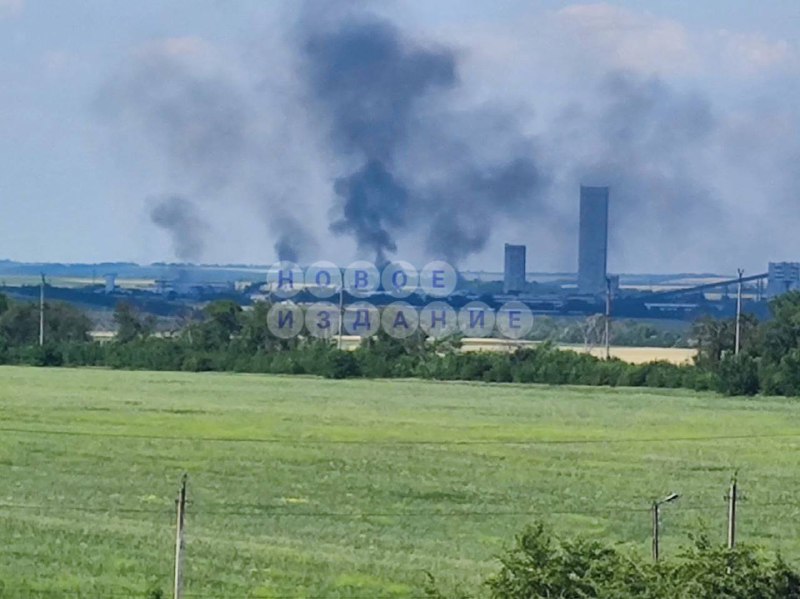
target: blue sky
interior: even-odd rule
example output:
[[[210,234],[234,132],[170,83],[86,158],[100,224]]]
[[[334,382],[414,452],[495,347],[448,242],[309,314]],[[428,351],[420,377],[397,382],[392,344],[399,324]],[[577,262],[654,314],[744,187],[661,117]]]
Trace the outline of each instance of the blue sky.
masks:
[[[154,197],[178,193],[195,197],[207,234],[201,259],[207,262],[273,262],[275,227],[267,222],[276,210],[288,211],[312,231],[315,257],[343,263],[360,256],[353,240],[330,233],[327,227],[336,209],[331,182],[341,175],[341,157],[331,151],[304,108],[302,82],[297,81],[293,43],[300,2],[260,1],[112,1],[0,0],[0,258],[34,261],[174,260],[171,237],[148,218]],[[499,215],[486,245],[463,259],[462,267],[499,268],[503,240],[527,243],[532,269],[569,269],[575,260],[576,181],[600,175],[616,181],[608,169],[627,160],[626,154],[598,169],[590,158],[612,150],[584,131],[601,121],[592,112],[592,95],[608,73],[627,73],[638,81],[658,82],[653,116],[667,132],[670,121],[696,105],[709,106],[710,132],[664,147],[648,138],[630,142],[629,153],[661,152],[658,162],[644,163],[635,176],[619,179],[634,195],[654,191],[612,237],[611,270],[622,271],[765,269],[767,260],[800,259],[797,168],[800,55],[800,1],[664,0],[594,3],[506,0],[410,0],[367,5],[416,41],[452,47],[459,58],[460,87],[450,101],[464,107],[500,106],[541,152],[552,167],[548,220]],[[253,123],[264,130],[262,156],[270,156],[269,177],[235,181],[216,190],[176,168],[141,127],[135,107],[109,118],[107,90],[133,70],[142,58],[175,60],[198,77],[225,77],[261,111]],[[671,182],[690,174],[694,192],[708,198],[708,206],[686,215],[686,223],[664,224]],[[411,229],[399,232],[397,257],[417,262],[428,259]],[[260,206],[252,197],[253,187],[264,185],[272,203]],[[580,118],[565,117],[578,105]]]

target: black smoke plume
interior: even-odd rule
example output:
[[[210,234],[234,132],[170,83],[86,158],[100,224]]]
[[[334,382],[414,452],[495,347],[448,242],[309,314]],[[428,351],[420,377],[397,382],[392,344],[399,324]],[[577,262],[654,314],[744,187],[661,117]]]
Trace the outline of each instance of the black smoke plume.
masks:
[[[305,20],[301,38],[304,72],[313,107],[327,124],[331,150],[346,155],[359,166],[337,178],[334,186],[337,202],[332,233],[353,235],[360,249],[371,251],[379,264],[398,247],[398,237],[408,234],[423,239],[425,248],[436,257],[457,261],[483,248],[498,220],[538,205],[549,178],[537,162],[536,148],[514,128],[493,128],[494,121],[510,120],[500,111],[489,107],[474,113],[458,111],[454,95],[460,88],[457,53],[452,49],[412,40],[392,24],[362,11],[343,11],[337,19]],[[498,156],[483,155],[479,147],[485,140],[477,136],[465,140],[463,132],[480,128],[479,122],[510,151]],[[436,154],[422,165],[416,157],[419,149]]]
[[[547,219],[543,196],[550,179],[536,142],[524,136],[510,112],[484,105],[478,110],[463,109],[456,95],[461,92],[457,50],[410,37],[393,24],[368,12],[361,3],[333,2],[335,16],[313,12],[320,5],[308,3],[293,40],[306,113],[302,118],[325,125],[324,158],[334,165],[330,231],[352,237],[360,250],[382,262],[403,243],[412,243],[436,257],[459,261],[483,248],[498,223],[536,210]],[[304,170],[281,151],[286,137],[295,136],[298,123],[288,120],[284,137],[275,132],[272,145],[264,143],[261,133],[274,130],[274,100],[262,86],[249,86],[213,57],[201,41],[188,39],[153,43],[134,55],[107,83],[97,101],[101,111],[128,134],[133,130],[155,151],[156,167],[164,169],[170,183],[188,191],[193,203],[208,205],[234,199],[264,217],[280,259],[300,260],[315,245],[306,223],[295,214],[291,193],[304,193],[284,180],[302,179]],[[269,59],[241,66],[251,69],[250,80],[258,80]],[[192,241],[204,242],[209,229],[197,229]],[[485,152],[487,145],[501,151]]]
[[[381,161],[371,160],[359,170],[351,175],[337,180],[334,189],[341,202],[341,217],[333,223],[330,228],[335,233],[345,233],[354,235],[359,247],[372,250],[375,254],[377,264],[383,264],[386,260],[385,252],[396,252],[397,246],[388,230],[402,227],[406,220],[406,213],[408,209],[409,194],[402,184],[397,182]]]
[[[203,56],[192,56],[190,47],[155,46],[135,56],[111,79],[101,95],[100,107],[129,131],[139,131],[167,171],[167,179],[205,209],[234,199],[262,217],[278,258],[295,261],[311,256],[314,240],[308,232],[309,222],[295,209],[298,197],[307,196],[318,213],[330,214],[330,232],[352,238],[360,250],[379,262],[408,246],[457,263],[484,249],[495,231],[518,225],[549,234],[553,243],[544,247],[564,266],[574,253],[579,184],[611,186],[611,269],[620,258],[629,263],[696,263],[697,248],[709,249],[710,240],[736,230],[722,200],[741,181],[752,185],[766,206],[770,205],[758,183],[774,175],[771,164],[760,166],[765,176],[747,175],[755,160],[748,146],[751,132],[719,148],[732,135],[724,118],[703,95],[683,91],[658,78],[623,72],[593,75],[576,85],[575,102],[550,124],[537,123],[539,136],[528,134],[527,108],[503,107],[492,101],[466,102],[460,50],[413,37],[356,2],[328,2],[333,12],[315,11],[324,2],[309,2],[290,35],[289,48],[293,53],[291,84],[278,92],[260,83],[277,64],[267,51],[253,61],[211,68]],[[187,247],[202,247],[209,229],[199,226]],[[796,181],[785,183],[781,196],[796,198]],[[771,135],[765,135],[761,154],[775,152]],[[303,157],[328,171],[318,174],[297,156]],[[327,196],[305,179],[329,186]],[[300,152],[283,152],[297,139]],[[792,172],[789,159],[779,170]],[[276,128],[273,113],[285,120]],[[280,111],[289,103],[296,111]]]
[[[151,208],[150,215],[152,222],[169,233],[176,256],[183,261],[191,262],[199,260],[202,256],[204,248],[204,236],[207,229],[206,223],[199,217],[196,207],[191,201],[179,196],[170,196],[158,200]]]
[[[311,255],[316,248],[316,242],[298,220],[289,214],[280,214],[272,217],[271,228],[274,234],[278,237],[273,246],[275,252],[279,260],[297,263],[305,256]]]
[[[331,226],[332,232],[353,234],[359,247],[373,252],[378,262],[384,262],[386,252],[396,252],[395,232],[407,224],[410,194],[406,184],[395,173],[396,161],[415,119],[419,103],[426,94],[453,87],[457,82],[455,57],[448,49],[421,46],[405,39],[393,25],[367,16],[347,15],[331,29],[319,29],[312,25],[305,35],[302,46],[305,62],[305,71],[315,108],[320,110],[329,125],[330,139],[335,150],[348,153],[362,164],[355,171],[338,179],[335,186],[341,216]]]

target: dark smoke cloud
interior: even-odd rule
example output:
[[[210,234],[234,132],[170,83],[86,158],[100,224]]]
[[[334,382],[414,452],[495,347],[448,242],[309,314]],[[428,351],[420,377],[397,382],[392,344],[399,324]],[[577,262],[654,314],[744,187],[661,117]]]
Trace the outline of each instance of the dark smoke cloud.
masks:
[[[407,247],[458,263],[483,250],[497,232],[519,227],[535,248],[537,231],[549,241],[536,249],[558,256],[549,262],[566,267],[574,263],[579,184],[611,186],[611,264],[651,264],[653,270],[698,263],[695,256],[735,230],[723,196],[731,191],[730,179],[747,182],[747,171],[766,213],[772,205],[768,196],[781,185],[782,208],[793,210],[800,181],[785,174],[795,171],[786,157],[797,155],[795,138],[781,140],[787,164],[775,168],[775,135],[771,130],[759,144],[761,157],[751,156],[752,130],[731,131],[725,115],[702,94],[687,92],[659,78],[630,73],[587,69],[585,80],[569,82],[576,100],[548,124],[528,119],[527,108],[501,106],[506,91],[498,88],[492,101],[465,101],[474,90],[465,90],[466,65],[459,50],[414,37],[367,10],[362,2],[307,3],[289,40],[294,80],[280,95],[263,83],[277,62],[267,51],[254,62],[219,68],[208,67],[204,58],[158,46],[136,56],[106,85],[99,103],[105,114],[126,128],[140,131],[160,161],[169,166],[168,179],[205,209],[235,200],[262,217],[278,258],[294,261],[308,258],[316,245],[306,218],[296,207],[301,198],[308,198],[319,214],[330,214],[330,232],[353,239],[359,250],[380,261]],[[194,236],[202,244],[209,229],[200,226]],[[766,120],[753,110],[754,129]],[[283,151],[301,138],[298,152]],[[313,162],[322,172],[314,172],[303,159]],[[273,126],[279,113],[283,129]],[[561,69],[556,56],[550,69]],[[760,184],[781,176],[780,183]],[[318,191],[324,180],[328,194]],[[280,110],[290,103],[296,111]],[[527,129],[536,124],[536,137]]]
[[[355,153],[368,160],[392,162],[415,115],[416,106],[425,94],[437,88],[450,88],[456,84],[456,59],[449,49],[424,47],[404,38],[398,29],[391,24],[364,15],[354,16],[350,14],[332,30],[309,31],[303,47],[310,87],[322,110],[329,116],[331,137],[338,148]]]
[[[287,214],[282,214],[273,217],[271,222],[273,232],[278,237],[273,247],[279,260],[298,263],[305,257],[311,255],[316,248],[316,243],[313,238],[296,218]]]
[[[406,221],[406,213],[408,209],[409,194],[403,185],[395,179],[382,163],[376,160],[371,160],[360,169],[351,175],[337,180],[334,189],[341,202],[341,217],[331,224],[331,232],[353,234],[359,247],[372,250],[375,254],[377,263],[382,264],[386,261],[385,251],[395,252],[398,248],[389,231],[403,226]]]
[[[178,256],[197,258],[211,231],[192,216],[195,202],[225,207],[225,201],[231,198],[264,219],[266,228],[275,240],[274,248],[281,257],[291,255],[297,259],[315,244],[313,238],[301,223],[285,215],[275,219],[274,214],[287,204],[285,194],[264,192],[276,186],[266,165],[275,159],[275,147],[265,153],[259,134],[263,132],[257,94],[237,81],[219,66],[214,66],[213,52],[197,39],[178,39],[152,44],[136,53],[104,86],[96,101],[96,109],[109,123],[120,126],[119,139],[131,141],[127,136],[132,128],[145,142],[145,148],[155,148],[155,161],[165,165],[168,179],[184,188],[191,189],[192,200],[176,199],[158,211],[159,219],[153,222],[173,231]]]
[[[196,206],[190,201],[180,196],[169,196],[159,200],[151,207],[150,214],[152,222],[169,233],[176,256],[183,261],[198,261],[202,256],[204,248],[204,236],[208,226],[198,215]]]
[[[306,18],[300,44],[303,54],[304,73],[312,99],[311,106],[321,113],[328,126],[332,150],[348,154],[362,163],[357,169],[336,179],[337,218],[330,228],[334,234],[352,234],[360,248],[373,252],[378,262],[384,262],[387,252],[397,251],[397,237],[412,229],[425,238],[425,247],[435,255],[457,261],[484,247],[498,218],[518,213],[527,202],[532,208],[547,181],[533,154],[523,155],[512,152],[492,161],[477,158],[471,147],[463,148],[458,140],[464,130],[476,127],[472,119],[501,120],[491,109],[482,114],[460,115],[453,107],[452,93],[459,89],[457,53],[451,49],[423,44],[406,36],[392,24],[363,12],[355,14],[351,11],[318,23]],[[431,164],[412,166],[414,145],[439,150],[437,171],[432,181],[415,176],[430,170]],[[492,131],[496,136],[512,135],[513,144],[533,150],[517,131]],[[484,142],[475,137],[467,141],[468,146]]]
[[[331,13],[305,11],[294,41],[311,120],[325,124],[327,152],[351,167],[334,174],[331,232],[352,237],[359,249],[382,263],[397,250],[400,238],[408,238],[435,257],[459,261],[483,248],[500,220],[537,208],[544,214],[540,199],[549,179],[534,144],[519,133],[518,124],[507,112],[484,105],[478,112],[457,110],[453,95],[460,91],[456,50],[410,38],[391,23],[370,14],[356,3],[335,3]],[[208,48],[198,41],[174,40],[151,45],[136,55],[108,82],[97,101],[103,115],[139,132],[169,167],[170,180],[192,191],[192,202],[221,202],[226,193],[264,216],[279,258],[296,261],[309,255],[316,242],[293,208],[292,193],[302,193],[292,185],[271,180],[302,177],[293,166],[265,169],[268,164],[284,159],[275,147],[265,148],[258,135],[270,101],[213,65]],[[488,156],[482,149],[488,137],[503,150]],[[194,235],[199,241],[211,231],[201,227]],[[428,152],[435,154],[420,162],[415,156]]]
[[[328,30],[310,22],[301,44],[304,57],[305,73],[313,100],[312,106],[321,112],[329,125],[330,140],[334,149],[350,153],[364,163],[355,171],[336,180],[335,190],[339,203],[340,216],[331,226],[332,232],[352,234],[360,248],[373,252],[379,262],[385,261],[385,253],[397,251],[394,231],[405,227],[410,193],[406,184],[395,173],[395,162],[414,120],[418,105],[425,95],[437,89],[447,89],[456,84],[455,56],[447,49],[423,47],[405,39],[393,25],[364,15],[349,15]]]
[[[429,227],[425,245],[431,254],[457,263],[470,254],[481,251],[485,246],[495,226],[505,218],[518,216],[530,218],[533,214],[541,221],[552,218],[547,207],[542,202],[542,192],[547,188],[549,176],[528,156],[510,153],[501,164],[483,164],[469,161],[450,171],[431,196],[426,198],[425,206],[419,210],[425,217]],[[452,164],[458,165],[458,158],[451,157]]]

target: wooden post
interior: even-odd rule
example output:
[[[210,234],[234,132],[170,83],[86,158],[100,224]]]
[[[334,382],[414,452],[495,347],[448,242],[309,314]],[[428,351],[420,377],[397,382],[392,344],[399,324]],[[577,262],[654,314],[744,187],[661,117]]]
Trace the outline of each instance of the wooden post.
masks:
[[[736,512],[737,494],[737,481],[735,476],[731,482],[728,498],[728,518],[727,541],[727,545],[728,549],[733,549],[735,545]]]
[[[652,507],[652,548],[652,553],[653,561],[658,563],[659,557],[659,502],[653,502]]]
[[[184,541],[186,494],[187,474],[183,474],[182,479],[181,486],[178,498],[176,501],[177,507],[177,519],[176,536],[175,559],[174,584],[174,591],[173,595],[174,599],[181,599],[183,595],[183,563]]]
[[[744,272],[741,268],[737,270],[738,274],[737,297],[735,327],[735,343],[734,354],[738,355],[740,351],[741,341],[741,322],[742,300],[742,279]]]
[[[39,312],[39,346],[44,346],[44,297],[45,277],[44,273],[41,273],[40,295]]]

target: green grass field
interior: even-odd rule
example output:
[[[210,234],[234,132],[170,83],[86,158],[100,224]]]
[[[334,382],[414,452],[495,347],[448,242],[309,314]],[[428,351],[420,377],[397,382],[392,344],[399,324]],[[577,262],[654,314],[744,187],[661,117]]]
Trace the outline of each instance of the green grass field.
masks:
[[[1,368],[0,373],[0,578],[3,597],[142,597],[153,583],[169,592],[173,568],[175,500],[182,472],[190,474],[187,525],[186,597],[417,597],[429,570],[446,589],[460,582],[469,588],[498,567],[494,558],[526,524],[543,519],[559,532],[579,533],[629,545],[632,551],[649,551],[650,501],[673,490],[683,494],[678,503],[663,508],[663,554],[671,555],[692,534],[703,530],[720,543],[724,537],[726,485],[737,467],[745,500],[740,506],[739,539],[779,550],[793,563],[800,563],[800,402],[787,399],[733,399],[687,392],[364,380],[330,381],[299,377]]]

